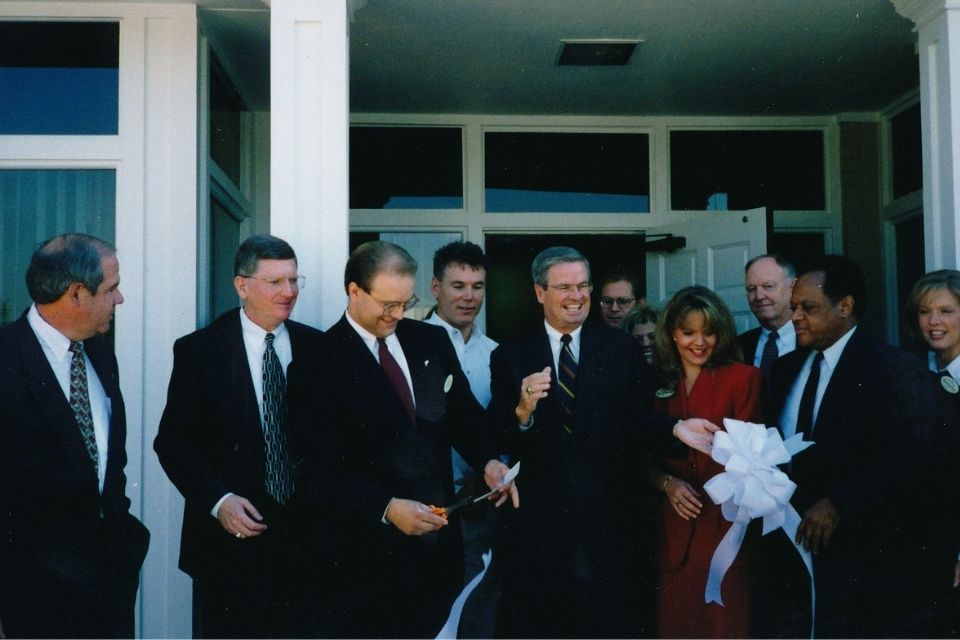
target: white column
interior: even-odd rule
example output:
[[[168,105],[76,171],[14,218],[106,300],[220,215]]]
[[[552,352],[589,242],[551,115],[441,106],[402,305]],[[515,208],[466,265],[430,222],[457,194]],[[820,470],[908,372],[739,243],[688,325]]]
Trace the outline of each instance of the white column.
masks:
[[[183,500],[162,469],[151,447],[166,400],[166,389],[172,367],[172,345],[175,339],[196,329],[197,212],[197,25],[195,5],[133,5],[121,26],[121,105],[121,134],[125,157],[118,170],[117,238],[125,303],[117,312],[116,347],[127,410],[128,493],[137,512],[151,532],[150,550],[143,568],[139,613],[141,637],[189,637],[191,633],[191,583],[178,568],[179,547]]]
[[[294,315],[296,319],[326,329],[340,317],[346,302],[342,279],[347,254],[349,225],[348,178],[349,88],[348,79],[348,27],[346,0],[272,0],[271,5],[271,126],[270,232],[289,241],[298,254],[300,273],[307,275],[307,288],[301,293]]]
[[[960,0],[891,0],[898,13],[914,22],[917,33],[920,70],[920,93],[923,158],[923,204],[926,269],[960,268],[960,257],[957,247],[960,236]]]

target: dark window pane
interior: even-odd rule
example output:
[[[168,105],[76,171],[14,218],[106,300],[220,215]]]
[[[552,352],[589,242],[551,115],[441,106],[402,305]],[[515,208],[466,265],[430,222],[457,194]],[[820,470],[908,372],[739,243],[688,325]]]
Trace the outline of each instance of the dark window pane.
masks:
[[[115,22],[37,22],[3,21],[0,25],[0,135],[115,135],[118,131],[118,93],[119,25]]]
[[[492,132],[485,134],[485,211],[490,212],[557,212],[596,213],[649,212],[649,165],[648,138],[646,134]]]
[[[747,209],[765,206],[780,210],[825,210],[825,182],[823,136],[821,131],[675,131],[670,133],[671,189],[671,208],[675,210]]]
[[[891,136],[894,198],[898,198],[922,189],[922,167],[921,122],[920,107],[919,103],[894,116],[891,120]]]
[[[228,78],[216,56],[210,55],[210,153],[211,157],[236,186],[240,186],[241,147],[242,137],[242,115],[246,110],[242,100]]]
[[[463,187],[461,129],[456,128],[405,127],[350,127],[350,207],[357,209],[463,209]]]

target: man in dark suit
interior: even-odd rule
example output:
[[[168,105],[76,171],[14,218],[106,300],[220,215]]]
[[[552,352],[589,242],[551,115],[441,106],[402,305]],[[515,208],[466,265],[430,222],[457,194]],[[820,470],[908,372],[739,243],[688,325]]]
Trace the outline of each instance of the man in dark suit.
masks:
[[[289,459],[284,423],[284,371],[293,358],[315,361],[319,358],[320,331],[289,319],[304,279],[298,275],[296,255],[288,243],[274,236],[262,235],[247,238],[236,253],[234,285],[244,307],[224,313],[210,325],[178,340],[174,346],[174,364],[166,404],[154,446],[164,470],[185,498],[179,567],[194,579],[194,636],[199,637],[272,637],[297,635],[303,631],[298,625],[296,551],[298,541],[295,520],[287,503],[296,488],[293,461]]]
[[[858,324],[867,309],[863,274],[848,258],[828,255],[794,284],[791,303],[799,350],[780,359],[774,367],[772,401],[767,424],[778,424],[785,438],[800,432],[815,444],[793,458],[789,473],[798,486],[791,502],[802,518],[795,540],[813,553],[816,594],[816,637],[929,637],[928,579],[939,566],[944,584],[949,580],[950,544],[937,551],[927,545],[927,531],[951,512],[937,504],[936,487],[933,445],[937,429],[947,428],[930,379],[921,363],[906,353],[871,338]],[[791,585],[794,601],[767,602],[764,611],[774,617],[754,635],[796,636],[809,634],[809,589],[797,552],[782,548],[779,556],[762,553],[758,563],[766,578],[754,586],[757,594],[784,595],[783,584]],[[803,574],[791,576],[790,566]],[[777,533],[771,544],[785,538]]]
[[[496,635],[503,637],[632,637],[653,632],[633,617],[641,610],[653,611],[652,593],[638,594],[642,557],[652,554],[652,541],[639,527],[640,492],[645,484],[641,471],[644,452],[666,453],[681,446],[674,436],[705,451],[717,427],[701,419],[679,421],[651,414],[652,380],[638,343],[623,332],[598,324],[587,323],[591,289],[589,264],[584,256],[570,247],[550,247],[534,258],[532,273],[535,293],[544,310],[544,324],[529,332],[505,341],[491,356],[493,398],[488,410],[492,421],[505,433],[507,450],[523,464],[518,482],[524,493],[524,508],[510,514],[502,537],[505,566],[504,593]]]
[[[796,336],[791,318],[792,314],[790,306],[791,293],[796,277],[796,271],[793,265],[781,256],[771,254],[757,256],[748,261],[745,267],[745,287],[749,305],[760,326],[740,334],[738,338],[745,362],[761,369],[766,385],[769,389],[772,366],[776,359],[796,349]]]
[[[0,330],[0,629],[10,637],[132,637],[134,633],[134,608],[141,567],[150,536],[140,522],[129,513],[130,500],[125,496],[125,409],[119,386],[117,363],[113,352],[99,335],[109,330],[115,306],[124,302],[119,289],[119,265],[114,248],[102,240],[81,234],[68,234],[51,239],[34,252],[27,273],[27,287],[34,303],[20,319]]]
[[[413,289],[417,264],[401,247],[385,242],[368,242],[355,249],[346,265],[344,283],[349,299],[345,315],[325,334],[323,362],[296,361],[290,371],[289,411],[295,453],[302,458],[302,505],[314,515],[313,548],[317,555],[309,581],[314,584],[319,613],[316,632],[325,636],[370,637],[433,637],[439,632],[461,583],[462,551],[457,514],[447,518],[430,507],[450,505],[452,498],[451,443],[473,468],[483,470],[487,486],[496,487],[508,470],[497,458],[482,409],[475,399],[449,339],[439,327],[403,318],[403,313],[417,302]],[[510,498],[517,507],[517,490],[509,483],[497,496],[499,504]]]

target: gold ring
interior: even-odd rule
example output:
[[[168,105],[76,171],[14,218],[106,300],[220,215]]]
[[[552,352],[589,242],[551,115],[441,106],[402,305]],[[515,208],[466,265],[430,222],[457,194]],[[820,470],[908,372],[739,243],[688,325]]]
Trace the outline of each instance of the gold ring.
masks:
[[[236,534],[236,538],[241,539],[243,538],[243,534],[242,533],[238,531]]]
[[[526,388],[526,392],[528,395],[532,395],[533,393],[532,387],[528,385]]]

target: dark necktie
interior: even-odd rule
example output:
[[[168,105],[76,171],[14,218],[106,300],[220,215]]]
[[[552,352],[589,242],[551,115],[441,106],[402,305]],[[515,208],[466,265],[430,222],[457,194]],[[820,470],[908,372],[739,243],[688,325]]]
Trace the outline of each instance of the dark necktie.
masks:
[[[69,402],[84,442],[85,447],[94,467],[95,472],[99,475],[98,463],[99,464],[98,452],[91,409],[83,343],[72,341],[69,348],[72,354],[70,373],[70,397]]]
[[[283,425],[285,414],[285,375],[273,344],[275,336],[268,332],[265,337],[266,346],[263,357],[262,369],[263,391],[263,430],[265,442],[266,463],[265,486],[267,493],[282,505],[286,503],[293,493],[295,485],[288,453],[286,432]]]
[[[769,333],[767,337],[767,341],[761,354],[760,365],[760,369],[767,388],[769,390],[771,384],[772,368],[779,355],[777,346],[778,332],[774,330]]]
[[[410,389],[402,370],[398,363],[390,353],[387,346],[384,338],[378,338],[380,364],[385,374],[397,393],[406,410],[411,421],[415,425],[416,423],[416,415]]]
[[[814,357],[811,369],[801,397],[800,406],[797,421],[796,433],[811,434],[813,430],[814,422],[814,408],[820,377],[821,363],[823,359],[823,353],[818,351]]]
[[[573,434],[575,407],[577,370],[578,364],[571,351],[570,343],[572,338],[569,334],[562,334],[561,339],[561,347],[558,360],[558,381],[560,388],[560,399],[562,410],[562,422],[564,430],[569,434]]]

